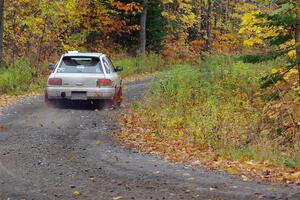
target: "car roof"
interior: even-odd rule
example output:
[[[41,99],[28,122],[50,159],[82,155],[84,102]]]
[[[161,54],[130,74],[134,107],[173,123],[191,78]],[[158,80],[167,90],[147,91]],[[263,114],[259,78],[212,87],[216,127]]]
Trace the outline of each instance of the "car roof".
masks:
[[[80,56],[87,57],[85,56],[90,57],[90,56],[93,57],[100,57],[104,55],[105,54],[99,53],[84,53],[74,52],[70,52],[62,55],[65,56]]]

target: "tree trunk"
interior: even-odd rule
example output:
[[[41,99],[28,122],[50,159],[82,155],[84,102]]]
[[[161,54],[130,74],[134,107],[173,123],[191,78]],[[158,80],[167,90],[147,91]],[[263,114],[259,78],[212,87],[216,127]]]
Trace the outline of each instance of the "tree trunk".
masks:
[[[4,24],[4,0],[0,0],[0,67],[1,67],[3,60],[3,40]]]
[[[207,20],[206,32],[207,36],[206,46],[206,50],[210,50],[211,46],[211,39],[212,41],[211,34],[211,18],[210,20],[211,16],[212,8],[211,2],[212,4],[211,0],[208,0],[207,18],[206,20]]]
[[[229,16],[229,8],[230,4],[229,0],[226,0],[225,10],[224,21],[225,23],[223,24],[226,24],[228,20]]]
[[[298,70],[298,78],[299,78],[298,82],[300,86],[300,14],[298,9],[297,11],[297,19],[298,19],[297,21],[295,33],[296,49],[296,62]],[[299,9],[300,4],[300,0],[297,0],[297,6]]]
[[[140,38],[139,44],[140,42],[139,49],[139,53],[140,55],[144,55],[146,50],[146,24],[147,20],[148,4],[148,0],[143,0],[143,5],[142,3],[143,9],[143,10],[141,14],[140,23]]]
[[[228,28],[227,24],[229,17],[229,2],[230,4],[229,0],[226,0],[224,7],[225,7],[224,9],[222,8],[221,10],[223,18],[222,19],[222,27],[220,29],[220,33],[223,34],[227,29],[228,31],[229,26]],[[223,7],[223,4],[222,5]]]

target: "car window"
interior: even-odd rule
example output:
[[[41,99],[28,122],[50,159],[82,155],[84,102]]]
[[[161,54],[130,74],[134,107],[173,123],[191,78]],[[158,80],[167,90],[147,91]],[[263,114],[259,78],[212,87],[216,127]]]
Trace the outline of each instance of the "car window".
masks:
[[[57,73],[103,73],[103,71],[102,67],[100,63],[100,59],[96,57],[89,57],[67,56],[63,58],[57,70]]]
[[[110,64],[106,58],[105,57],[101,60],[103,60],[103,64],[106,71],[106,73],[110,74],[112,71]]]
[[[109,66],[112,72],[115,72],[115,68],[113,64],[109,58],[107,57],[106,56],[107,61],[109,64]]]

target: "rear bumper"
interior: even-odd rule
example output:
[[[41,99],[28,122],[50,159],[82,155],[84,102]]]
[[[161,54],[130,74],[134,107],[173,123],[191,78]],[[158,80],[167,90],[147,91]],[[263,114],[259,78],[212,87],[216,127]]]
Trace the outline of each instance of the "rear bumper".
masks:
[[[83,88],[65,87],[47,87],[46,90],[47,95],[48,99],[72,99],[72,92],[86,92],[86,95],[87,99],[113,99],[113,98],[115,94],[115,88]]]

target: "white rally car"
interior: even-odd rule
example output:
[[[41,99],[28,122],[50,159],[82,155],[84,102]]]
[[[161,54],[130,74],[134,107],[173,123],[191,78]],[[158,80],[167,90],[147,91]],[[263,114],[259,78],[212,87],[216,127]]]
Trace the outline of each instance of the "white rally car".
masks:
[[[45,89],[45,103],[50,104],[55,103],[61,100],[87,101],[88,100],[97,103],[107,102],[114,107],[120,104],[122,100],[122,84],[121,79],[117,72],[123,70],[123,67],[114,67],[110,59],[105,54],[99,53],[80,53],[75,51],[62,55],[59,61],[56,65],[50,64],[49,68],[52,72],[48,79],[47,85]]]

